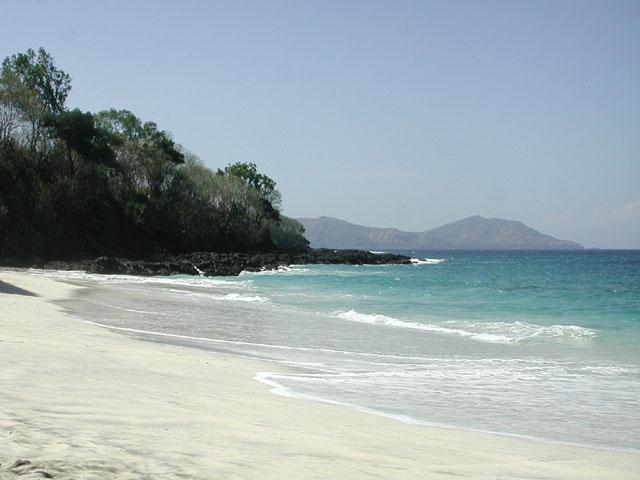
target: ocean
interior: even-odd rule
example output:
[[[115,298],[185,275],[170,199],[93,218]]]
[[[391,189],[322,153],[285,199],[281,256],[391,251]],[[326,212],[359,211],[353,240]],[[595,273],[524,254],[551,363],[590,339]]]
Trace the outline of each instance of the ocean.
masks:
[[[256,380],[268,384],[275,394],[334,403],[412,423],[486,432],[602,448],[640,451],[640,251],[503,252],[428,251],[407,253],[419,260],[411,265],[358,266],[338,265],[305,265],[232,277],[144,277],[91,275],[79,272],[34,272],[88,286],[63,304],[68,311],[101,326],[146,341],[168,343],[261,359],[283,367],[256,373]]]

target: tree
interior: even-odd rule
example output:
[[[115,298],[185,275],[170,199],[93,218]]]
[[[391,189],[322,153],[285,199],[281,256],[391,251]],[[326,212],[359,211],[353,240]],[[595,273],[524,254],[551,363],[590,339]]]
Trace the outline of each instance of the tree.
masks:
[[[96,127],[93,116],[90,112],[83,113],[78,109],[62,112],[56,116],[48,119],[47,126],[51,127],[53,136],[64,141],[68,148],[76,152],[85,161],[94,162],[112,168],[117,168],[115,161],[115,155],[110,144],[117,144],[118,140],[103,130]]]
[[[19,112],[20,120],[26,123],[28,128],[24,129],[29,147],[33,150],[44,139],[43,130],[44,124],[47,117],[61,114],[64,110],[67,97],[71,89],[71,80],[68,74],[54,65],[52,57],[41,47],[37,53],[30,49],[23,53],[19,53],[4,59],[0,75],[0,100],[3,106],[3,117],[12,112]]]
[[[276,224],[275,222],[271,227],[270,232],[275,248],[282,251],[306,251],[309,247],[309,242],[304,236],[305,229],[301,223],[294,219],[286,216],[281,216],[281,220]]]
[[[268,201],[275,213],[279,210],[281,202],[281,197],[280,193],[276,188],[276,182],[269,177],[257,171],[257,167],[255,163],[245,163],[239,162],[227,166],[224,170],[218,170],[218,175],[230,175],[239,178],[248,186],[258,191],[263,198]]]
[[[170,176],[177,165],[184,163],[184,156],[168,132],[159,129],[154,122],[143,122],[130,111],[112,109],[99,112],[95,116],[96,126],[110,135],[118,145],[116,149],[116,160],[120,165],[129,184],[127,187],[139,191],[144,190],[156,197],[160,196],[170,180]]]
[[[162,155],[164,161],[176,165],[184,163],[184,155],[180,149],[175,143],[170,134],[164,130],[160,130],[155,122],[143,122],[130,111],[111,109],[99,112],[94,117],[97,126],[118,138],[123,146],[131,147],[128,153],[139,156],[143,155],[158,154]]]
[[[127,110],[108,110],[94,114],[64,107],[70,88],[70,77],[54,65],[50,55],[41,48],[37,53],[31,50],[8,57],[2,62],[0,72],[0,256],[40,255],[49,257],[115,254],[120,255],[146,255],[159,252],[222,251],[263,251],[305,249],[307,244],[300,224],[280,215],[280,196],[275,181],[258,171],[255,163],[237,163],[215,173],[196,157],[175,143],[171,135],[153,122],[144,122]]]
[[[24,94],[19,94],[20,86],[16,76],[10,72],[1,71],[0,76],[0,145],[4,145],[9,141],[15,138],[19,128],[21,120],[21,112],[19,108],[19,98],[23,98]]]

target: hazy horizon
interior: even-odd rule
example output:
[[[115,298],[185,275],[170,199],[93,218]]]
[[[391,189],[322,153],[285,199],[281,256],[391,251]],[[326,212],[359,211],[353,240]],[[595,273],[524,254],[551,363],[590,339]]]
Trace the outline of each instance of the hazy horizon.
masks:
[[[604,2],[370,2],[119,2],[99,3],[8,0],[0,20],[0,58],[42,45],[74,80],[68,106],[94,112],[114,106],[127,109],[171,132],[177,141],[215,168],[234,162],[255,162],[259,169],[276,180],[283,196],[284,213],[293,217],[331,216],[358,224],[420,231],[475,215],[518,220],[545,234],[599,248],[640,248],[640,2]]]

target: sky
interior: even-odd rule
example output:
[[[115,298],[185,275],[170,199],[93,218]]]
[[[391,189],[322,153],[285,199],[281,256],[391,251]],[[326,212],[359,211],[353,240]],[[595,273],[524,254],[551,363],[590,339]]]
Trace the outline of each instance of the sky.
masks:
[[[93,112],[109,108],[127,108],[144,120],[153,120],[213,169],[235,162],[255,162],[260,170],[275,179],[283,197],[283,212],[292,217],[329,215],[362,224],[420,231],[472,215],[519,220],[545,233],[600,248],[640,248],[640,1],[631,1],[315,1],[68,1],[3,0],[0,18],[0,58],[42,45],[74,80],[67,106]]]

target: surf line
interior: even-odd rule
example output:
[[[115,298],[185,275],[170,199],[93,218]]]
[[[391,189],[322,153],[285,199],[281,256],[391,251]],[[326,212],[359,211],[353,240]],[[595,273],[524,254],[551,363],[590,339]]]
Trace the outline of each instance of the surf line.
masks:
[[[189,340],[238,345],[262,347],[284,350],[292,350],[313,352],[334,353],[344,355],[353,355],[386,358],[393,358],[405,360],[432,361],[435,359],[427,357],[407,356],[360,352],[317,348],[289,346],[257,343],[229,340],[215,339],[207,337],[200,337],[151,331],[126,327],[120,327],[103,324],[88,320],[82,320],[86,323],[110,330],[149,335],[172,338],[177,338]]]

